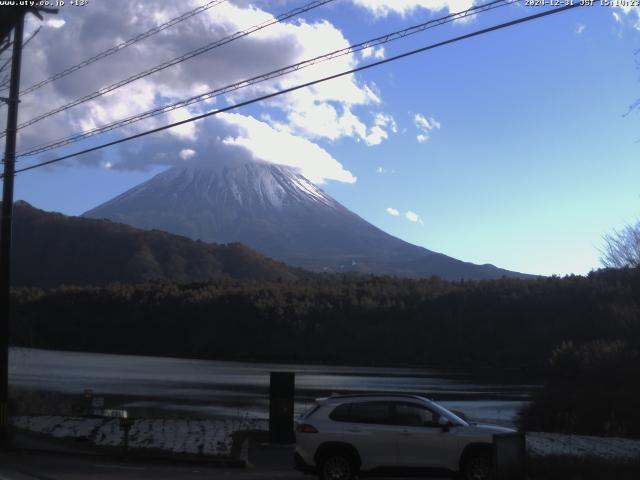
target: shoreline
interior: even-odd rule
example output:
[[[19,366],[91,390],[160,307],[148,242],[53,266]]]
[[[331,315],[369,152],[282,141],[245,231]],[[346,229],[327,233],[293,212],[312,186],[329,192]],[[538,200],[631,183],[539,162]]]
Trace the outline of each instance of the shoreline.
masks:
[[[331,367],[344,369],[355,368],[367,368],[414,371],[429,371],[436,375],[440,372],[448,378],[458,375],[462,377],[471,377],[476,381],[497,381],[508,384],[538,384],[544,381],[545,376],[542,370],[523,366],[510,368],[498,367],[490,365],[459,365],[449,366],[442,364],[433,364],[425,365],[417,364],[361,362],[346,363],[342,362],[332,362],[306,361],[297,359],[285,360],[279,360],[252,358],[201,357],[175,356],[168,354],[152,354],[121,352],[111,352],[76,350],[63,350],[15,345],[11,345],[8,351],[30,350],[78,354],[126,356],[153,359],[167,359],[188,361],[221,362],[237,364],[271,365],[279,369],[292,366],[313,367]],[[526,379],[520,378],[516,380],[516,375],[524,374],[526,372]]]

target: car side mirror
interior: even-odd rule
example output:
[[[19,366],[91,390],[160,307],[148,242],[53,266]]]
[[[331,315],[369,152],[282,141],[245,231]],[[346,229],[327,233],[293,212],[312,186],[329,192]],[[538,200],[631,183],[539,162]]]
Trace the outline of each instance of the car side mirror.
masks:
[[[465,413],[463,411],[457,410],[453,410],[452,408],[451,412],[466,422],[468,422],[468,420]]]
[[[449,432],[451,427],[451,422],[445,417],[439,417],[437,422],[438,424],[441,428],[443,432]]]

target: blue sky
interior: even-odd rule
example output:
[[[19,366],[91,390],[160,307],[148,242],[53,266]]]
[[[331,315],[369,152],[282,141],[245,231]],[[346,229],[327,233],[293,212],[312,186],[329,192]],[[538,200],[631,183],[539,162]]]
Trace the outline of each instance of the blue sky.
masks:
[[[358,181],[348,182],[325,179],[322,188],[360,216],[388,232],[410,242],[469,262],[494,264],[512,270],[549,275],[582,274],[599,267],[598,252],[604,234],[640,218],[640,120],[636,113],[623,117],[629,105],[640,96],[635,51],[640,48],[639,18],[637,12],[597,6],[577,9],[437,49],[357,74],[355,84],[370,87],[379,101],[348,104],[353,112],[371,129],[378,113],[394,119],[395,127],[385,124],[386,137],[376,145],[355,134],[317,135],[291,121],[289,106],[257,104],[237,112],[303,137],[324,150]],[[110,150],[94,162],[71,162],[63,167],[35,170],[16,177],[16,196],[44,209],[77,215],[107,200],[168,167],[159,162],[116,168],[110,167],[135,150]],[[401,14],[389,10],[385,16],[362,5],[369,0],[340,1],[304,16],[308,24],[327,23],[351,44],[443,15],[446,11],[418,7]],[[541,10],[512,5],[480,15],[471,21],[446,25],[385,46],[385,57]],[[43,29],[24,59],[46,49],[47,41],[59,37],[86,13],[65,10],[62,14],[65,24]],[[302,2],[271,2],[257,4],[274,15]],[[74,93],[73,75],[51,91],[63,97],[65,87]],[[27,65],[25,87],[45,73]],[[52,74],[74,58],[63,58],[46,66]],[[87,120],[67,117],[66,125],[87,125]],[[173,139],[185,149],[193,139],[182,137]],[[64,136],[60,121],[47,127]],[[137,33],[135,25],[121,34],[124,39]],[[326,101],[331,105],[344,105],[348,99]],[[357,65],[372,61],[373,57],[357,60]],[[192,147],[200,155],[207,155],[201,147]],[[80,144],[59,151],[76,151]],[[153,145],[154,156],[163,145]],[[116,133],[98,139],[119,138]],[[202,126],[202,134],[215,135]],[[141,146],[140,157],[149,156]],[[145,148],[152,141],[140,140]]]

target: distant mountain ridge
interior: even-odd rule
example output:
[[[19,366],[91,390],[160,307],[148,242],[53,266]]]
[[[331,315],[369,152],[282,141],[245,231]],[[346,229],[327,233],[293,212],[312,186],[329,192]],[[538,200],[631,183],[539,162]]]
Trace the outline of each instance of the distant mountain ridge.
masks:
[[[307,274],[265,257],[240,244],[214,245],[159,231],[147,231],[109,221],[75,217],[39,210],[24,202],[18,201],[14,208],[13,259],[12,280],[14,286],[51,287],[62,285],[93,285],[98,286],[116,282],[127,283],[138,283],[157,280],[183,283],[202,282],[218,279],[294,280]]]
[[[498,268],[492,265],[478,265],[462,261],[411,244],[390,235],[366,221],[340,204],[293,168],[257,161],[222,160],[173,167],[103,204],[85,213],[85,217],[104,218],[145,229],[157,229],[208,242],[224,243],[240,242],[263,254],[291,265],[314,271],[384,274],[408,277],[428,277],[434,275],[450,280],[499,278],[503,276],[531,277],[527,275]]]

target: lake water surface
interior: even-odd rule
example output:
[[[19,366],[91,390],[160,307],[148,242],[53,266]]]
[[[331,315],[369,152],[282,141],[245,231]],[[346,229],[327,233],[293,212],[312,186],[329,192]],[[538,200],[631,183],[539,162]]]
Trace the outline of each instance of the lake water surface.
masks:
[[[253,363],[56,351],[21,348],[13,348],[10,352],[10,385],[14,387],[67,394],[81,394],[86,388],[109,399],[109,408],[126,408],[132,416],[154,415],[191,416],[214,418],[246,416],[259,419],[268,418],[268,401],[269,371],[291,371],[296,373],[296,414],[301,413],[312,404],[313,399],[335,393],[375,392],[384,391],[417,393],[432,398],[447,407],[462,410],[473,419],[511,425],[520,407],[527,402],[532,392],[539,387],[534,385],[479,382],[472,374],[434,369],[364,367]]]

